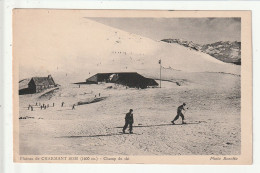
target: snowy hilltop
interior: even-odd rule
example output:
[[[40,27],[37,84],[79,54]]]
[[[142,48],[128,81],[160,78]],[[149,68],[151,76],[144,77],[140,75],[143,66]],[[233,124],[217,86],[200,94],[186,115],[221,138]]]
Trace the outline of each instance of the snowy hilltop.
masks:
[[[59,16],[51,17],[47,13],[42,17],[46,19],[42,24],[32,22],[30,25],[22,27],[20,32],[29,33],[33,33],[32,36],[19,35],[19,39],[14,46],[15,51],[19,47],[20,51],[16,51],[14,56],[19,58],[19,67],[20,71],[19,78],[22,79],[52,74],[59,84],[66,83],[71,83],[85,80],[85,79],[98,73],[123,72],[136,72],[146,77],[153,78],[159,78],[158,71],[159,66],[158,62],[161,58],[162,63],[162,67],[166,68],[170,67],[175,70],[186,72],[203,72],[228,73],[240,75],[240,67],[233,64],[223,62],[205,53],[188,48],[175,43],[171,44],[161,41],[157,41],[102,24],[89,19],[76,16],[66,16],[69,18],[73,18],[73,20],[65,20],[61,25],[54,25],[55,21],[59,20]],[[32,30],[33,27],[45,27],[50,29],[43,32],[40,30]],[[66,26],[78,26],[73,29]],[[67,73],[67,81],[63,80]]]
[[[193,41],[188,41],[180,39],[163,39],[162,41],[169,43],[176,43],[181,45],[187,47],[194,49],[194,50],[203,52],[217,59],[227,63],[231,63],[239,65],[241,65],[241,42],[233,41],[235,42],[227,41],[219,41],[214,43],[201,45],[196,43],[191,42]]]

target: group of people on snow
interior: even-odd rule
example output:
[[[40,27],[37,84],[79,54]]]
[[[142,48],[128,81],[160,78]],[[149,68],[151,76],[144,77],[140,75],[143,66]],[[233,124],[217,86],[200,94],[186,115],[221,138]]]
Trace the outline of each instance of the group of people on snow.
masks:
[[[43,103],[44,104],[38,103],[36,102],[35,106],[37,107],[38,106],[42,109],[40,110],[48,108],[49,106],[49,104],[47,104],[47,105]],[[29,110],[33,111],[34,110],[34,106],[33,106],[29,104],[28,109]],[[75,109],[76,104],[73,104],[72,106],[72,110],[76,110]],[[64,104],[66,103],[62,102],[61,105],[61,107],[64,107]],[[55,104],[54,102],[52,107],[56,106],[55,105]]]

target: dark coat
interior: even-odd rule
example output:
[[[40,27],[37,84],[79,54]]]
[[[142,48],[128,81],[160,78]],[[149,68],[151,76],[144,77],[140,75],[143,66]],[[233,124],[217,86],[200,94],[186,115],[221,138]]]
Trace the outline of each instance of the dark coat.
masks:
[[[181,113],[183,109],[184,110],[185,110],[183,105],[182,105],[180,106],[179,106],[177,110],[177,114]]]
[[[133,124],[134,123],[133,114],[129,112],[129,113],[126,114],[125,118],[126,122]]]

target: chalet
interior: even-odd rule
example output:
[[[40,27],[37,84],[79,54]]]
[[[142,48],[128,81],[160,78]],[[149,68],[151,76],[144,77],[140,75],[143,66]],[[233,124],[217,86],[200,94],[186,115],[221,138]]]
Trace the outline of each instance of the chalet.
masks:
[[[41,91],[46,89],[55,87],[56,85],[51,75],[48,75],[48,77],[32,77],[29,83],[28,84],[28,88],[31,93],[36,93],[41,92]]]
[[[91,77],[87,79],[86,78],[86,83],[89,84],[98,84],[99,82],[114,83],[123,85],[134,88],[142,88],[142,89],[153,86],[158,86],[158,83],[153,79],[147,78],[141,75],[136,72],[116,72],[114,73],[98,73]]]

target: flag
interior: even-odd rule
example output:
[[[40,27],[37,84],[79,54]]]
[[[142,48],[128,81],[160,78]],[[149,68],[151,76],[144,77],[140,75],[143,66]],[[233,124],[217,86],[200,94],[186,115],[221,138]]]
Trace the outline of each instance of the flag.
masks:
[[[161,64],[161,60],[159,60],[159,64]]]

